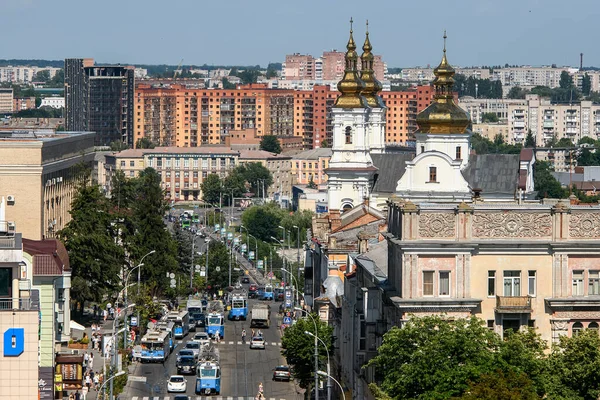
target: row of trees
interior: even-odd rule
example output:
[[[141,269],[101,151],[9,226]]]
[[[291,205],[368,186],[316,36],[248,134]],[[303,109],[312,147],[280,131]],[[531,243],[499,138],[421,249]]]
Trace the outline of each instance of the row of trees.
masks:
[[[548,345],[533,329],[517,332],[506,331],[504,340],[486,327],[484,321],[476,318],[451,320],[437,315],[419,318],[413,317],[401,328],[394,328],[384,335],[383,344],[379,347],[377,356],[368,364],[375,367],[381,384],[370,386],[380,399],[462,399],[466,400],[519,399],[531,400],[544,398],[570,400],[597,400],[600,394],[600,337],[597,330],[586,330],[571,338],[562,335],[559,342],[548,351]]]
[[[119,274],[124,265],[127,271],[138,264],[143,256],[155,249],[155,253],[144,259],[144,265],[141,271],[141,280],[149,285],[151,294],[155,295],[162,292],[162,288],[167,287],[166,272],[179,272],[180,267],[177,261],[177,244],[165,228],[163,217],[167,207],[160,184],[160,177],[154,169],[148,168],[140,173],[139,177],[128,180],[120,170],[112,179],[113,192],[110,197],[106,197],[98,185],[90,183],[90,169],[80,168],[77,174],[78,180],[78,189],[71,206],[72,219],[58,235],[65,245],[69,253],[72,275],[73,298],[83,307],[86,301],[101,301],[104,295],[114,293],[122,284],[123,277]]]
[[[492,81],[488,79],[480,79],[472,77],[467,77],[461,74],[456,74],[454,77],[455,82],[453,88],[457,92],[459,97],[468,96],[480,98],[501,99],[503,95],[501,81]]]
[[[209,174],[203,181],[201,185],[203,196],[203,200],[208,203],[217,204],[221,201],[225,201],[225,205],[231,205],[234,198],[239,198],[250,192],[257,195],[263,191],[266,192],[273,183],[273,179],[269,170],[260,163],[246,163],[236,167],[223,179],[218,174]]]
[[[574,84],[572,76],[567,71],[562,71],[559,83],[559,87],[555,88],[551,88],[544,86],[536,86],[529,91],[517,86],[511,88],[507,95],[508,99],[525,99],[527,94],[536,94],[542,97],[550,98],[552,102],[576,102],[580,100],[584,97],[595,102],[600,102],[600,93],[591,92],[591,78],[587,73],[583,76],[581,90]]]

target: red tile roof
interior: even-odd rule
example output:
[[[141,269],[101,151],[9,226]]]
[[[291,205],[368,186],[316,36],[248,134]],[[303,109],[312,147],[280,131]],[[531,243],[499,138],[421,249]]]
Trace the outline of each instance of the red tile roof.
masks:
[[[33,256],[33,275],[57,276],[62,275],[64,271],[69,271],[70,269],[68,253],[63,243],[56,239],[32,240],[23,238],[23,250]]]

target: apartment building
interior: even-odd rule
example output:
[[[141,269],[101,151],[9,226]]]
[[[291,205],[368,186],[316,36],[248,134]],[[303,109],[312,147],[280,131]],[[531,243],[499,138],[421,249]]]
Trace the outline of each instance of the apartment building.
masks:
[[[111,65],[101,66],[95,65],[93,59],[65,59],[65,88],[66,126],[67,130],[91,131],[96,133],[96,145],[108,145],[112,142],[120,141],[133,147],[134,135],[133,123],[134,85],[135,68],[131,66]]]
[[[4,82],[19,83],[29,84],[33,82],[35,77],[38,72],[44,71],[48,71],[50,78],[53,78],[56,74],[61,68],[53,67],[22,66],[0,66],[0,82]]]
[[[345,52],[342,52],[335,50],[323,52],[321,59],[322,78],[325,82],[331,80],[337,82],[341,80],[344,74],[345,62]],[[374,55],[373,69],[377,80],[382,81],[384,80],[387,73],[387,66],[383,61],[381,55]],[[360,70],[361,66],[359,62],[358,69]]]
[[[13,109],[15,113],[24,110],[32,109],[36,108],[36,98],[34,97],[25,97],[21,98],[14,98],[13,101]]]
[[[434,91],[432,86],[418,86],[411,90],[403,91],[384,91],[380,92],[380,96],[387,108],[386,113],[386,137],[385,139],[387,144],[405,144],[409,141],[414,140],[413,134],[417,128],[416,120],[417,114],[429,106],[433,99]]]
[[[61,96],[50,96],[48,97],[44,97],[41,102],[40,107],[47,107],[59,109],[65,107],[65,98]],[[35,102],[35,97],[34,100]]]
[[[157,147],[153,149],[129,149],[121,152],[106,156],[106,183],[108,193],[112,190],[110,186],[111,178],[117,170],[123,171],[126,177],[137,177],[141,171],[148,167],[153,168],[158,172],[161,178],[161,186],[165,192],[166,199],[174,201],[196,201],[202,199],[201,184],[208,174],[217,174],[224,179],[230,171],[237,166],[240,152],[224,147],[203,146],[195,148],[173,147]]]
[[[239,165],[250,163],[258,163],[262,165],[270,171],[273,179],[273,184],[267,189],[267,196],[276,200],[291,200],[292,184],[291,163],[292,157],[284,154],[277,154],[259,150],[240,150],[238,161]]]
[[[292,177],[292,185],[301,184],[308,184],[311,180],[318,186],[326,183],[328,178],[325,170],[329,167],[329,163],[332,153],[331,148],[314,148],[316,149],[307,150],[293,155],[291,159],[291,168],[290,172]]]
[[[468,96],[466,96],[459,99],[458,104],[459,106],[469,113],[473,124],[479,124],[483,123],[483,114],[495,114],[501,122],[506,123],[509,117],[509,105],[524,106],[527,104],[527,100],[515,99],[478,99]]]
[[[165,146],[190,147],[225,144],[232,131],[255,130],[256,136],[273,135],[284,137],[293,135],[293,92],[284,90],[271,90],[260,84],[243,85],[231,90],[219,89],[200,89],[177,84],[157,84],[151,85],[143,83],[136,86],[134,121],[134,143],[144,137],[156,144]]]
[[[14,111],[13,104],[13,89],[11,88],[0,88],[0,113],[7,113],[5,114],[11,113]]]
[[[87,132],[71,132],[56,134],[52,132],[38,130],[25,133],[18,131],[0,131],[0,186],[7,199],[6,218],[16,223],[23,237],[36,240],[55,237],[57,232],[63,228],[71,219],[70,211],[72,199],[75,194],[81,164],[92,165],[94,146],[94,134]]]
[[[315,79],[315,59],[310,55],[302,55],[298,53],[290,55],[286,55],[285,61],[282,65],[282,79],[289,80],[300,80],[309,79],[307,80]]]

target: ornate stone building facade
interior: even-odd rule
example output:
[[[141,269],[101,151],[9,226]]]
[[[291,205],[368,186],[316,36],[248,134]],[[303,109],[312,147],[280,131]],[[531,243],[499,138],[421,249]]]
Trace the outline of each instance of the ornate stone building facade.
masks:
[[[561,335],[572,335],[585,328],[599,329],[600,316],[600,207],[573,206],[561,203],[554,206],[542,205],[513,206],[480,204],[438,205],[426,204],[416,205],[410,202],[394,200],[389,203],[388,227],[389,257],[388,280],[398,293],[392,299],[402,321],[414,315],[444,314],[457,317],[476,316],[486,321],[489,328],[501,334],[508,329],[519,329],[526,326],[535,327],[545,340],[554,341]]]

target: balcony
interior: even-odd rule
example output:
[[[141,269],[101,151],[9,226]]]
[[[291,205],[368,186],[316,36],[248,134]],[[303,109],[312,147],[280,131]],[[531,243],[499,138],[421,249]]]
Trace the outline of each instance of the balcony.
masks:
[[[12,298],[2,298],[0,301],[0,311],[17,310],[24,311],[28,311],[32,310],[37,311],[39,310],[39,302],[34,302],[32,298],[10,299]]]
[[[495,311],[499,313],[532,313],[531,304],[531,296],[496,296],[496,307]]]

